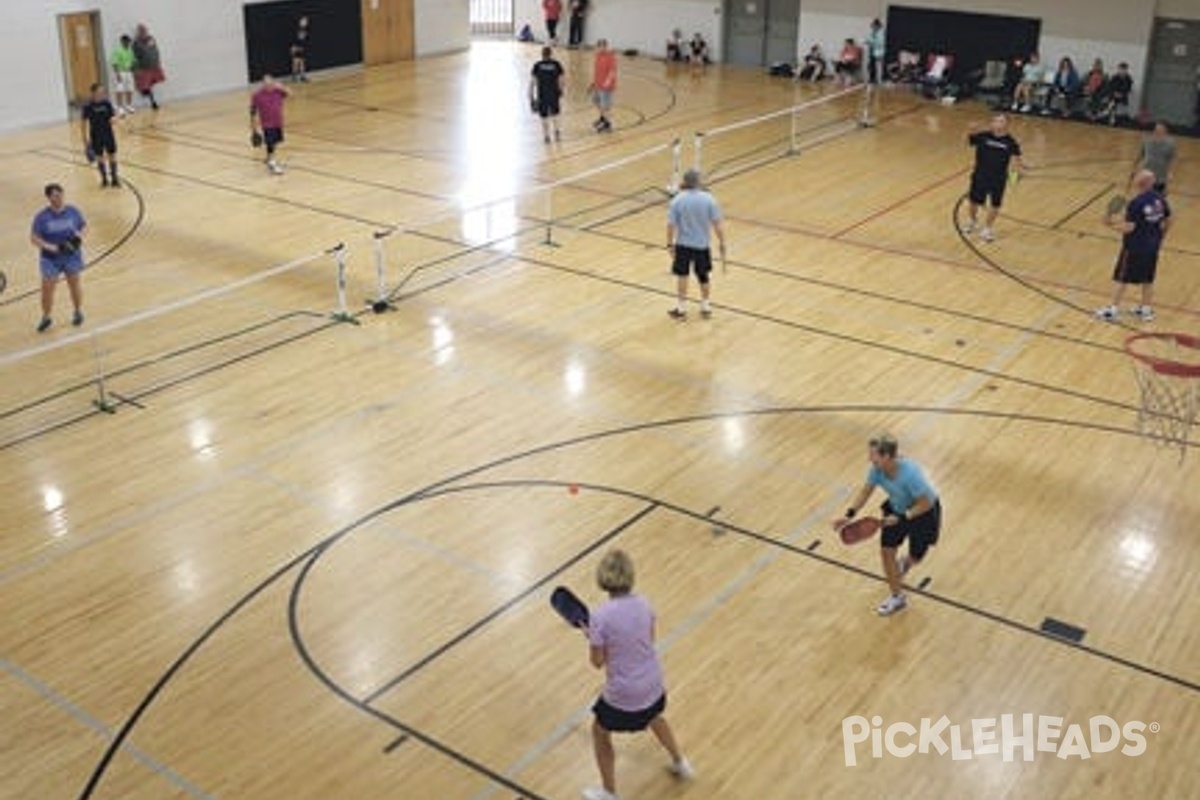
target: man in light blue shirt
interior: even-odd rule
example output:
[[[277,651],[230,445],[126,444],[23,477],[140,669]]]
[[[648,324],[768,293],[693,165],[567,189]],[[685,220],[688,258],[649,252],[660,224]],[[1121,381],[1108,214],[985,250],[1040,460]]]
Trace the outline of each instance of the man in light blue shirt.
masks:
[[[868,54],[868,82],[876,84],[882,83],[883,68],[886,51],[886,40],[882,22],[878,19],[873,19],[865,43]]]
[[[882,504],[881,556],[890,591],[889,597],[876,609],[880,615],[887,616],[905,608],[907,603],[902,584],[902,577],[909,569],[919,563],[939,538],[941,523],[941,507],[939,495],[916,462],[898,456],[898,442],[890,434],[882,434],[869,440],[869,458],[871,465],[865,483],[843,517],[834,522],[834,529],[840,531],[866,503],[877,486],[882,488],[889,498]],[[909,555],[898,557],[897,551],[906,538],[909,544]]]
[[[701,187],[701,176],[697,170],[692,169],[683,174],[679,193],[670,202],[668,210],[667,247],[673,254],[672,272],[677,278],[677,305],[668,313],[674,320],[685,320],[689,273],[694,270],[701,292],[701,315],[706,318],[711,316],[709,277],[712,269],[710,229],[716,233],[719,242],[721,257],[725,257],[725,241],[720,208],[712,195]]]

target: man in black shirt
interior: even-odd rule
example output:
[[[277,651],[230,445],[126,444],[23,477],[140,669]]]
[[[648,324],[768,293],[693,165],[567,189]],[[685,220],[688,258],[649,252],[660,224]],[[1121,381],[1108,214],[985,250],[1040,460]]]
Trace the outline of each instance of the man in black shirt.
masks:
[[[89,162],[96,161],[102,180],[102,187],[120,187],[117,169],[117,146],[112,121],[116,114],[115,108],[108,99],[106,89],[102,84],[96,83],[91,86],[91,100],[83,106],[81,118],[82,137]]]
[[[1130,99],[1133,87],[1133,80],[1127,63],[1122,62],[1118,66],[1118,71],[1110,78],[1107,88],[1107,99],[1102,115],[1110,125],[1115,125],[1118,115],[1128,116]]]
[[[531,109],[541,117],[545,143],[551,143],[551,126],[555,140],[561,139],[558,121],[560,110],[560,100],[563,92],[564,70],[560,62],[552,58],[552,49],[548,46],[542,48],[542,57],[532,68],[530,86]]]
[[[584,23],[588,8],[588,0],[572,0],[570,5],[569,38],[568,44],[572,47],[577,47],[582,45],[584,37]]]
[[[1021,150],[1017,141],[1008,132],[1008,120],[1004,114],[997,114],[992,119],[987,130],[980,130],[978,126],[973,126],[968,138],[969,145],[975,149],[975,165],[972,173],[969,194],[969,220],[964,232],[970,233],[976,229],[979,208],[990,201],[984,225],[980,230],[980,238],[987,243],[994,239],[993,226],[1002,202],[1009,175],[1011,162],[1015,159],[1018,168],[1022,167]]]

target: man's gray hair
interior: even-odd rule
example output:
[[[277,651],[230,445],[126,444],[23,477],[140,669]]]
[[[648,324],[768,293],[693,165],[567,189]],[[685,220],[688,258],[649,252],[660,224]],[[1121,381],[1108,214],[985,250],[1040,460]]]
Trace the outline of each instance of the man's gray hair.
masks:
[[[695,169],[688,169],[683,173],[681,183],[682,188],[687,189],[695,189],[700,187],[701,183],[701,173]]]

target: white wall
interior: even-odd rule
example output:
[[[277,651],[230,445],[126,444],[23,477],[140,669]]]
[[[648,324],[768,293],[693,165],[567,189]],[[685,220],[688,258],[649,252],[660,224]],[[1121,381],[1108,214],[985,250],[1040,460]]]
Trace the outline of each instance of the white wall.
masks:
[[[4,13],[6,43],[0,51],[0,96],[9,99],[0,118],[0,130],[9,130],[66,119],[68,112],[57,26],[58,14],[99,9],[106,56],[121,33],[131,32],[139,21],[146,24],[158,41],[167,78],[155,93],[165,100],[244,87],[247,70],[245,53],[242,0],[63,0],[0,0]],[[417,55],[424,56],[464,49],[469,45],[468,0],[415,0],[415,35]]]
[[[466,49],[470,43],[469,16],[469,0],[415,0],[415,29],[416,53],[418,57],[422,57]]]
[[[593,0],[585,28],[585,42],[592,45],[599,38],[607,38],[614,48],[620,50],[635,48],[648,56],[665,57],[665,43],[675,28],[679,28],[686,38],[699,31],[709,43],[713,57],[720,61],[722,32],[721,0]],[[539,40],[545,39],[545,27],[540,0],[515,0],[514,10],[517,31],[526,23],[530,24]],[[559,28],[559,41],[566,43],[569,21],[565,10]]]
[[[1200,0],[1158,0],[1156,14],[1159,17],[1191,20],[1200,19]]]

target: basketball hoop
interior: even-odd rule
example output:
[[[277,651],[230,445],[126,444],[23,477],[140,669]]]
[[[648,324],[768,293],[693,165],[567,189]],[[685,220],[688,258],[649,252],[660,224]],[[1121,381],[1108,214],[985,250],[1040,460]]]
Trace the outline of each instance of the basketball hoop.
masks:
[[[1190,434],[1200,410],[1200,337],[1179,333],[1145,333],[1131,336],[1125,342],[1125,350],[1132,358],[1140,393],[1140,409],[1138,417],[1138,431],[1159,444],[1180,448],[1180,461],[1186,455]]]

